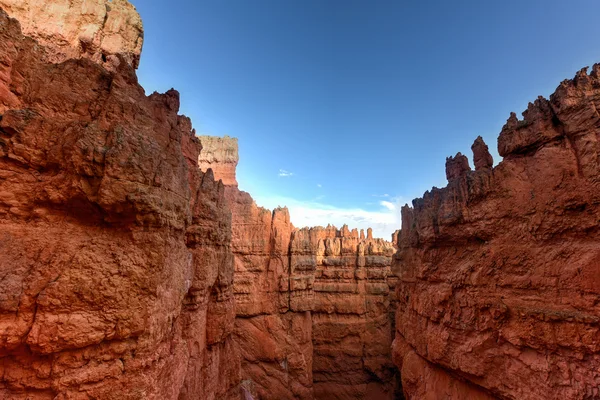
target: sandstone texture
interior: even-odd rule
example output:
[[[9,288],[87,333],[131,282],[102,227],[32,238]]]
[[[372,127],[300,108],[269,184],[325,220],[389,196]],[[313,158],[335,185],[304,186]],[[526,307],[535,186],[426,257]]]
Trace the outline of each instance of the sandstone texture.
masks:
[[[0,12],[0,399],[240,399],[239,349],[233,337],[235,319],[231,241],[231,218],[222,184],[196,167],[201,147],[187,118],[178,115],[179,95],[175,91],[147,96],[137,82],[134,69],[120,50],[115,71],[84,57],[68,56],[69,48],[63,47],[68,60],[54,64],[55,47],[23,35],[17,22]],[[32,37],[45,38],[31,34],[32,22],[44,22],[35,11],[45,3],[70,27],[69,11],[59,7],[62,2],[33,2],[8,4],[12,11],[23,9],[31,16],[23,25]],[[64,1],[64,5],[92,7],[96,2]],[[108,3],[113,10],[126,5],[116,0]],[[113,32],[121,32],[116,20]],[[106,24],[113,20],[109,12]]]
[[[238,139],[227,136],[222,137],[210,136],[197,136],[202,144],[202,149],[198,161],[199,168],[204,172],[212,168],[216,180],[222,180],[224,185],[233,186],[237,187],[236,170],[239,159],[238,152]]]
[[[122,61],[136,68],[139,64],[143,41],[143,29],[141,19],[134,6],[125,0],[0,0],[0,7],[11,17],[19,20],[24,35],[31,37],[48,50],[41,55],[48,62],[58,63],[69,59],[88,58],[108,69],[115,69]]]
[[[225,182],[225,195],[232,213],[232,249],[235,267],[234,288],[236,309],[235,338],[242,355],[242,387],[258,399],[391,399],[399,393],[396,367],[391,360],[391,346],[394,330],[395,293],[393,288],[397,280],[391,273],[390,265],[395,248],[390,242],[373,238],[370,228],[367,233],[349,230],[345,225],[340,231],[333,226],[297,229],[291,223],[288,208],[278,208],[272,211],[259,207],[248,193],[238,190],[235,178],[235,168],[238,160],[236,139],[199,136],[203,148],[199,160],[200,170],[214,169],[216,178]]]
[[[289,249],[291,234],[294,229],[290,221],[287,209],[277,209],[272,212],[256,205],[250,195],[232,186],[226,186],[226,193],[232,212],[232,248],[235,268],[234,289],[236,307],[235,338],[242,354],[242,385],[258,399],[312,399],[312,329],[310,311],[298,311],[289,307]]]
[[[346,225],[339,231],[332,227],[305,229],[296,232],[292,239],[291,250],[291,270],[314,272],[312,319],[313,361],[313,375],[315,399],[361,399],[380,400],[397,398],[397,371],[391,359],[391,345],[393,337],[393,317],[390,313],[395,281],[391,276],[391,257],[396,250],[390,243],[380,239],[373,239],[369,233],[366,239],[360,239],[357,230],[349,231]],[[310,304],[310,299],[303,296],[298,303],[302,305]]]
[[[465,157],[459,154],[447,162],[448,187],[434,189],[402,210],[402,228],[392,268],[398,272],[396,336],[393,348],[394,359],[401,371],[404,392],[408,399],[591,399],[600,397],[600,245],[600,146],[598,136],[600,124],[600,65],[595,65],[589,75],[585,68],[572,79],[562,82],[550,99],[538,98],[523,114],[523,121],[512,114],[498,138],[498,149],[503,161],[494,168],[487,147],[480,138],[473,145],[475,171],[471,170]]]
[[[249,194],[227,185],[226,194],[232,210],[232,249],[235,261],[234,287],[236,307],[235,337],[242,354],[242,385],[258,399],[392,399],[397,389],[396,369],[391,359],[391,342],[393,338],[393,317],[390,313],[390,299],[394,294],[389,285],[396,283],[390,276],[391,257],[395,250],[391,244],[380,239],[360,239],[356,230],[350,232],[346,226],[340,230],[333,227],[295,229],[290,222],[288,210],[284,208],[269,211],[257,206]]]

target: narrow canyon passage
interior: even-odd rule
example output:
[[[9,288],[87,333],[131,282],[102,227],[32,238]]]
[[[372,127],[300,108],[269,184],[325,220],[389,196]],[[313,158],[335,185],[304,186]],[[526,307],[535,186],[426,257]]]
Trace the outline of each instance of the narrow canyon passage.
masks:
[[[390,242],[372,238],[371,232],[350,231],[346,225],[339,230],[333,227],[296,229],[292,226],[287,209],[276,209],[272,212],[256,205],[249,194],[238,190],[235,177],[238,149],[236,139],[200,136],[202,148],[199,164],[202,169],[213,168],[223,174],[226,196],[232,211],[232,249],[234,256],[234,290],[237,314],[235,336],[242,353],[241,380],[247,391],[262,399],[393,399],[399,396],[397,371],[391,359],[393,301],[395,280],[392,276],[390,267],[395,248]]]
[[[141,17],[127,0],[73,0],[48,7],[43,0],[0,0],[0,400],[168,399],[250,400],[541,399],[600,399],[600,144],[600,65],[579,71],[573,79],[562,81],[552,96],[530,103],[521,120],[511,113],[498,138],[498,165],[481,137],[474,140],[472,164],[461,152],[446,160],[447,187],[432,189],[402,209],[402,225],[389,241],[373,237],[372,231],[331,227],[294,228],[288,208],[264,209],[237,186],[238,139],[197,135],[189,118],[179,115],[180,97],[176,90],[146,95],[136,76],[143,40]]]

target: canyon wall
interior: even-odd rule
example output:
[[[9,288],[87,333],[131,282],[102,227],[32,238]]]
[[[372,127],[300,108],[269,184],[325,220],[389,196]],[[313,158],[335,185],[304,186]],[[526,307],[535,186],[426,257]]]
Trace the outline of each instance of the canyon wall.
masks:
[[[233,138],[226,136],[222,137],[208,136],[203,135],[198,137],[202,144],[202,150],[198,160],[199,167],[202,171],[213,170],[216,179],[221,179],[224,185],[229,186],[237,186],[236,174],[236,170],[239,158],[238,151],[238,142],[237,138]]]
[[[236,339],[242,354],[242,385],[258,399],[393,399],[397,392],[397,371],[391,359],[391,344],[393,337],[393,308],[390,303],[394,297],[395,278],[391,276],[390,263],[395,250],[392,244],[381,239],[373,239],[370,230],[365,234],[344,226],[341,230],[331,227],[294,229],[287,208],[278,208],[272,212],[256,205],[249,194],[238,189],[234,178],[237,161],[237,142],[231,138],[201,137],[203,147],[199,160],[200,169],[214,168],[216,178],[228,182],[225,191],[232,213],[232,249],[235,261],[234,287],[236,307]]]
[[[137,69],[139,63],[143,42],[143,29],[141,19],[134,6],[125,0],[0,0],[0,7],[11,17],[19,21],[23,34],[34,39],[48,50],[39,55],[47,62],[57,63],[70,59],[87,58],[109,69],[115,69],[122,61]]]
[[[293,269],[314,267],[314,301],[312,310],[313,370],[314,391],[316,399],[368,399],[375,400],[394,399],[396,395],[396,369],[391,359],[391,345],[393,337],[392,320],[390,313],[390,298],[393,293],[390,264],[395,250],[392,244],[381,239],[372,239],[370,229],[366,238],[361,238],[357,230],[349,231],[346,225],[340,231],[330,227],[324,228],[301,229],[293,236],[291,257]]]
[[[174,91],[146,96],[127,57],[119,50],[113,52],[119,61],[109,71],[89,57],[66,57],[58,63],[50,63],[57,50],[22,34],[18,23],[0,11],[0,255],[0,399],[239,399],[240,352],[234,339],[233,256],[231,250],[231,218],[222,184],[197,168],[200,145],[187,118],[178,115],[179,95]],[[117,0],[105,3],[107,9],[122,3]]]
[[[595,64],[590,75],[585,68],[573,79],[562,82],[550,99],[538,98],[523,114],[523,121],[511,114],[498,139],[498,149],[503,161],[495,167],[485,144],[479,137],[473,145],[475,171],[470,170],[467,158],[460,153],[448,159],[446,166],[448,185],[442,189],[434,188],[402,210],[402,229],[399,236],[399,252],[394,256],[393,269],[401,276],[397,288],[398,308],[393,352],[395,362],[401,370],[403,389],[408,399],[591,399],[600,397],[600,245],[600,143],[600,66]]]

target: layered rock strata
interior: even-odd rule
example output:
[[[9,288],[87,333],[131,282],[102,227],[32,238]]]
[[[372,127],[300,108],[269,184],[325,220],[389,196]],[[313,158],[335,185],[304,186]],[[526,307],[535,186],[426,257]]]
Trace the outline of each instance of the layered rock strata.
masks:
[[[31,37],[48,50],[40,55],[48,62],[58,63],[69,59],[88,58],[108,69],[115,69],[123,61],[136,69],[139,63],[143,42],[143,29],[141,19],[134,6],[125,0],[0,0],[0,7],[11,17],[19,20],[24,35]]]
[[[147,96],[137,82],[134,69],[120,51],[115,51],[117,69],[111,71],[85,57],[75,57],[59,63],[49,63],[57,49],[22,35],[19,24],[0,11],[0,255],[0,399],[239,399],[239,352],[234,337],[233,259],[231,249],[231,216],[226,204],[224,186],[196,167],[200,148],[189,119],[178,115],[179,97],[175,91]],[[17,3],[13,6],[34,7],[35,2]],[[49,6],[56,11],[59,3],[54,2]]]
[[[292,270],[314,271],[312,320],[314,394],[316,399],[394,399],[396,392],[396,369],[391,359],[390,351],[393,335],[390,301],[394,289],[390,266],[395,249],[390,243],[380,239],[373,239],[370,234],[364,239],[360,239],[357,230],[349,231],[346,225],[339,231],[332,227],[305,229],[295,232],[291,246],[291,260]]]
[[[289,289],[290,276],[289,255],[290,240],[293,229],[287,209],[277,209],[272,212],[256,206],[250,195],[233,187],[226,187],[226,192],[232,211],[232,247],[235,267],[234,286],[237,318],[235,324],[236,340],[240,347],[242,356],[242,383],[258,399],[312,399],[312,328],[310,311],[291,307],[289,303],[292,293]]]
[[[400,275],[397,291],[398,303],[394,359],[400,369],[405,393],[408,399],[590,399],[599,397],[600,339],[600,245],[600,146],[598,140],[600,121],[600,66],[595,64],[590,75],[585,68],[572,79],[562,82],[550,99],[538,98],[523,114],[521,121],[512,113],[498,138],[498,152],[504,159],[496,168],[481,138],[473,144],[475,171],[471,171],[464,156],[449,158],[447,165],[448,186],[442,189],[435,188],[402,210],[402,228],[393,267]]]
[[[210,136],[197,136],[202,143],[202,149],[198,161],[198,165],[202,171],[206,171],[212,169],[217,180],[221,179],[224,185],[237,187],[236,170],[239,158],[238,151],[238,139],[227,136],[222,137]]]
[[[390,242],[373,238],[370,228],[367,233],[349,230],[345,225],[340,231],[334,227],[294,229],[287,208],[278,208],[272,212],[256,205],[249,194],[238,189],[234,178],[237,161],[237,142],[227,137],[221,138],[200,136],[203,148],[198,164],[202,170],[214,168],[216,178],[228,183],[225,189],[232,213],[232,246],[235,262],[234,286],[236,305],[236,339],[241,348],[243,386],[258,399],[393,399],[397,389],[396,369],[391,359],[391,342],[393,338],[393,309],[390,304],[394,296],[395,277],[391,276],[390,264],[395,248]]]
[[[388,280],[393,246],[380,239],[359,240],[356,231],[350,233],[347,229],[317,228],[294,230],[287,242],[283,237],[270,243],[288,243],[283,251],[275,250],[266,264],[245,264],[245,274],[236,269],[235,279],[236,307],[240,306],[236,322],[238,337],[244,360],[242,367],[242,376],[256,385],[257,398],[264,399],[288,398],[321,399],[393,399],[396,387],[396,370],[391,360],[392,322],[389,312],[390,291]],[[289,227],[287,209],[273,211],[273,233],[285,232],[276,225]],[[261,309],[256,309],[257,302],[247,299],[260,299]],[[252,305],[253,310],[246,313],[247,305]],[[259,272],[255,265],[265,266]]]

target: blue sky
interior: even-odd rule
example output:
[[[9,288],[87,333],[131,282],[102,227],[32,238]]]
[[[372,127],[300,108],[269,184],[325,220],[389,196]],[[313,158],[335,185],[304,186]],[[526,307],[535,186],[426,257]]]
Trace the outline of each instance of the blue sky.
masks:
[[[138,77],[148,93],[175,88],[181,92],[181,113],[190,116],[198,133],[239,137],[240,155],[237,178],[241,189],[250,192],[260,206],[288,205],[295,226],[348,222],[351,228],[373,226],[375,235],[386,237],[400,226],[399,207],[434,186],[445,186],[444,158],[459,151],[471,156],[470,145],[479,134],[487,141],[497,161],[496,138],[511,111],[519,113],[539,95],[549,96],[562,79],[571,78],[577,70],[600,60],[598,33],[599,2],[595,0],[412,1],[324,0],[131,0],[142,16],[146,35]]]

